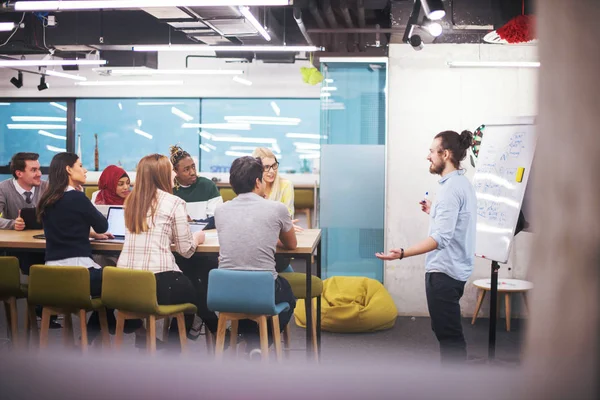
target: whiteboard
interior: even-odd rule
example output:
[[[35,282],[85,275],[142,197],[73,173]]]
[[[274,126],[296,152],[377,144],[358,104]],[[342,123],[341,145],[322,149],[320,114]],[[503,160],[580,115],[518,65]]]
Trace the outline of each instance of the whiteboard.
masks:
[[[485,132],[482,140],[473,181],[477,199],[476,256],[496,261],[502,263],[507,263],[513,238],[532,164],[536,143],[536,133],[533,125],[516,125],[486,125]],[[517,182],[518,168],[524,168],[521,182]]]

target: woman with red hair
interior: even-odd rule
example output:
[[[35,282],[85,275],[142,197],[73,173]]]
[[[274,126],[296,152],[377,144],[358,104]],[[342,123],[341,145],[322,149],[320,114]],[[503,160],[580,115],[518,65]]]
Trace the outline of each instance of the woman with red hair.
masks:
[[[130,193],[130,178],[124,169],[115,165],[109,165],[102,173],[98,183],[99,191],[95,199],[95,204],[100,205],[112,205],[123,206],[125,199]]]

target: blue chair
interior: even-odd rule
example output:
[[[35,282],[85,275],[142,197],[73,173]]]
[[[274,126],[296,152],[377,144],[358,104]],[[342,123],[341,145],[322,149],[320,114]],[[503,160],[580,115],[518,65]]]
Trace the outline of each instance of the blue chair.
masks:
[[[270,271],[240,271],[215,269],[209,272],[209,279],[207,299],[208,309],[219,313],[215,353],[217,359],[222,359],[224,344],[228,321],[231,321],[230,347],[234,353],[237,345],[238,320],[249,319],[255,321],[259,326],[262,362],[268,362],[268,330],[267,319],[271,318],[273,329],[273,338],[277,361],[281,361],[282,355],[279,321],[279,314],[283,311],[290,309],[287,302],[275,304],[275,290],[273,277]]]

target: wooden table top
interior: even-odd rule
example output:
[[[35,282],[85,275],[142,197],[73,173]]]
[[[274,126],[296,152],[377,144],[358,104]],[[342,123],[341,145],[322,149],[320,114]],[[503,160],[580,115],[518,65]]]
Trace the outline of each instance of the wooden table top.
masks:
[[[524,292],[533,289],[533,284],[529,281],[514,279],[506,279],[498,278],[498,292]],[[491,279],[480,279],[473,282],[473,285],[481,289],[486,290],[491,290]]]
[[[0,230],[0,248],[23,249],[44,249],[46,244],[44,239],[37,239],[32,236],[36,235],[43,234],[43,230],[27,230],[23,231],[5,230]],[[278,247],[277,254],[313,254],[321,238],[321,229],[309,229],[297,234],[298,247],[294,250],[285,250]],[[207,230],[205,243],[198,246],[196,250],[197,253],[218,253],[220,249],[216,230]],[[123,243],[108,243],[100,241],[92,241],[92,249],[100,251],[122,251]]]

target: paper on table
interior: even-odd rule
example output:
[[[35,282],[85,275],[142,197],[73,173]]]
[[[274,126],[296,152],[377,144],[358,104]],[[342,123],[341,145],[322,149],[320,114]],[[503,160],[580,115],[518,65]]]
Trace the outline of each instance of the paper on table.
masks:
[[[204,202],[199,202],[187,203],[186,207],[187,209],[188,215],[193,219],[197,220],[206,219],[207,217],[206,210],[207,206],[207,202],[206,201]]]

